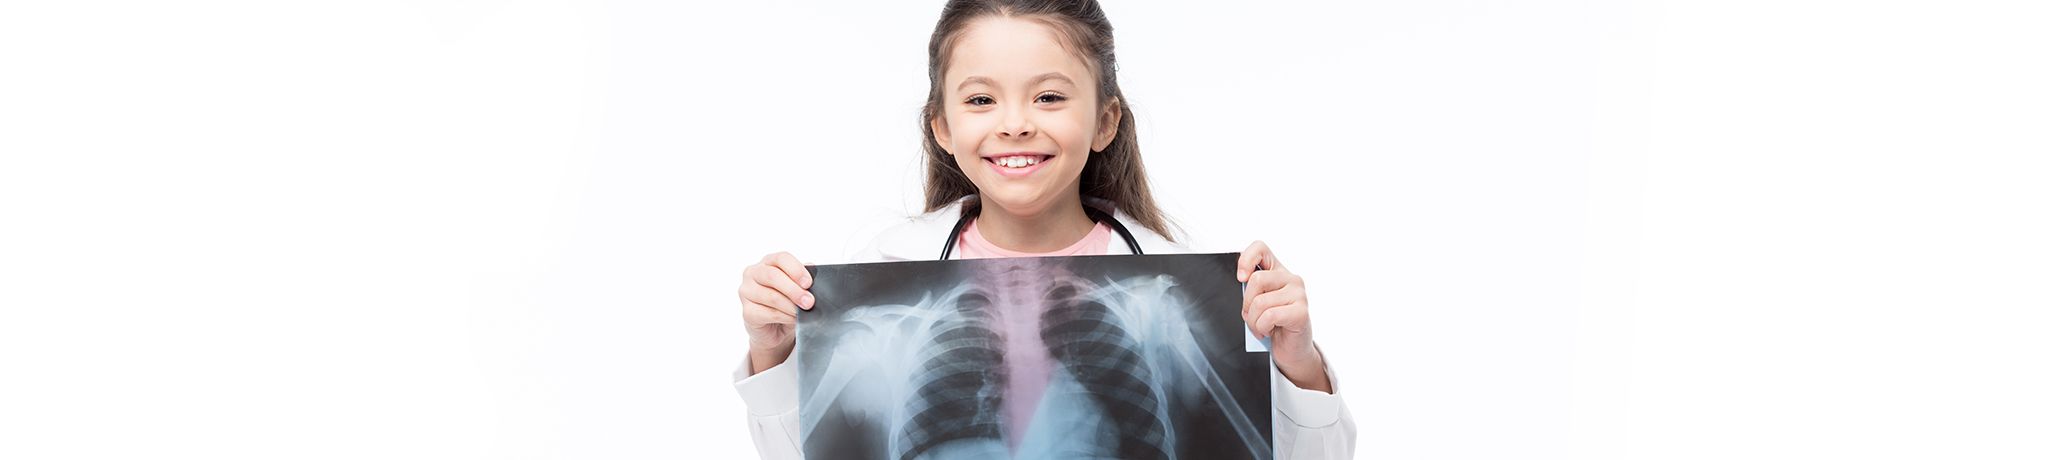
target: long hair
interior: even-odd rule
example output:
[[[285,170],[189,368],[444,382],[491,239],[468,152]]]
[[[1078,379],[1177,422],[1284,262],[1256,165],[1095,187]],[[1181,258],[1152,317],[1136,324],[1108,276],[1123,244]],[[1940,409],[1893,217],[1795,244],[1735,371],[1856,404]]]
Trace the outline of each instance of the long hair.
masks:
[[[943,115],[943,75],[952,48],[960,32],[970,21],[988,16],[1014,17],[1039,21],[1054,29],[1097,75],[1098,104],[1118,103],[1121,117],[1112,141],[1100,151],[1092,151],[1079,179],[1081,196],[1107,200],[1140,224],[1172,242],[1174,236],[1167,230],[1167,220],[1152,198],[1137,143],[1135,118],[1129,100],[1125,98],[1116,80],[1116,67],[1112,28],[1099,4],[1093,0],[952,0],[945,5],[929,45],[929,65],[930,91],[921,116],[925,170],[925,212],[935,211],[977,191],[954,160],[936,140],[931,121]]]

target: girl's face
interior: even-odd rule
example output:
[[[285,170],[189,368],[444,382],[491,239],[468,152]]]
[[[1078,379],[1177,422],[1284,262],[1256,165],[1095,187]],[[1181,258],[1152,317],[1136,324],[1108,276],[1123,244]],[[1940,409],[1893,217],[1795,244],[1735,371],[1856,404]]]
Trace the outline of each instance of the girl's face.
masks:
[[[1098,101],[1096,80],[1082,59],[1064,47],[1052,28],[1033,20],[1007,17],[989,17],[972,22],[957,37],[942,78],[942,115],[932,120],[935,141],[951,154],[962,171],[980,191],[983,202],[1017,215],[1037,215],[1064,200],[1079,200],[1079,177],[1092,150],[1102,150],[1114,137],[1121,113],[1116,101]]]

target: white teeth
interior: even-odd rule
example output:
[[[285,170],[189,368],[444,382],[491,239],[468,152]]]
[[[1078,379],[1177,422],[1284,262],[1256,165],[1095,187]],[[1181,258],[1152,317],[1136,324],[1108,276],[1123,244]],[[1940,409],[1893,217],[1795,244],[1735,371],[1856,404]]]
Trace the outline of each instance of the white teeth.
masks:
[[[1034,165],[1039,162],[1039,158],[1035,156],[1009,156],[996,159],[993,161],[1000,166],[1011,168],[1021,168]]]

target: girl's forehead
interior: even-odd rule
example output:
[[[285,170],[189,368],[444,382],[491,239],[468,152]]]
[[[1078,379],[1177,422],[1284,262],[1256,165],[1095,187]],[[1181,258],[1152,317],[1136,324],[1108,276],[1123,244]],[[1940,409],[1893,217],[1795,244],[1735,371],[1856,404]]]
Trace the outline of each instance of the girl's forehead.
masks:
[[[997,82],[1020,81],[1051,72],[1062,73],[1078,83],[1092,80],[1086,61],[1074,53],[1055,29],[1039,21],[1009,17],[991,17],[974,21],[962,30],[952,47],[945,78],[949,83],[980,76]]]

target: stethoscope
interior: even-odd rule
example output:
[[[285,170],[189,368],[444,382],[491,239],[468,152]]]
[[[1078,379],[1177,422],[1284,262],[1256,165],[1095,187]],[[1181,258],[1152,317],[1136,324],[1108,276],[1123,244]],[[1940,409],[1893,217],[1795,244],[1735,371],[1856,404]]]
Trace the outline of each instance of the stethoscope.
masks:
[[[1098,223],[1107,223],[1123,240],[1133,255],[1140,255],[1144,254],[1135,238],[1125,226],[1108,213],[1093,207],[1084,205],[1084,211],[1091,220]],[[963,207],[960,219],[952,229],[943,247],[939,260],[948,260],[956,243],[971,220],[978,215],[978,206]]]

